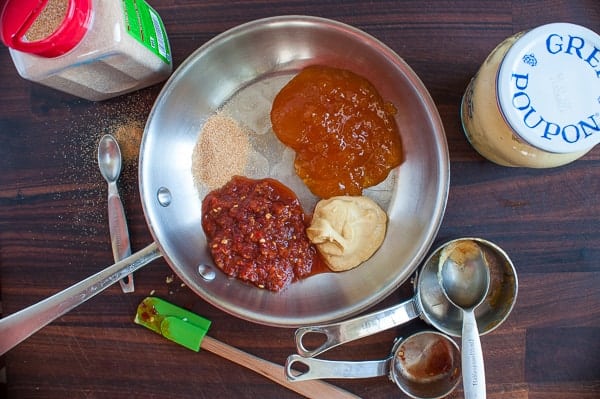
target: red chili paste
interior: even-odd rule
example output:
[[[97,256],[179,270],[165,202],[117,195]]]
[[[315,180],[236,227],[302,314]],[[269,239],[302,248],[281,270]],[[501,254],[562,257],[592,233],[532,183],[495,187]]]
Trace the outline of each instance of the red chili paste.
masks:
[[[214,262],[222,270],[228,275],[252,283],[261,288],[266,288],[273,291],[280,291],[292,281],[311,274],[312,268],[322,262],[315,248],[310,242],[305,232],[308,222],[303,210],[295,194],[288,188],[274,179],[255,180],[236,176],[224,186],[209,193],[202,202],[202,224]]]

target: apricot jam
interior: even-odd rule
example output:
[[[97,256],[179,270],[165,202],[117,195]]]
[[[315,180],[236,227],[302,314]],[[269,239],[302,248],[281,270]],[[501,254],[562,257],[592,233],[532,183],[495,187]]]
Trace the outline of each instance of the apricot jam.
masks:
[[[384,181],[390,170],[399,165],[403,160],[401,140],[394,117],[397,109],[390,103],[386,103],[371,83],[366,79],[348,70],[316,65],[304,69],[282,88],[274,100],[270,116],[274,132],[281,142],[295,150],[295,171],[316,197],[327,198],[338,195],[361,195],[363,189]]]

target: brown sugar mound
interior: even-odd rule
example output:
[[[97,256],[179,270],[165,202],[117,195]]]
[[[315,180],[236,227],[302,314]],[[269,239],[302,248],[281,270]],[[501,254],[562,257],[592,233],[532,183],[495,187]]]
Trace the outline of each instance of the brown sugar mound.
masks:
[[[246,166],[250,150],[248,132],[244,129],[232,118],[222,113],[217,113],[207,118],[193,152],[192,163],[192,172],[197,185],[204,185],[210,190],[221,187],[236,175],[242,175]]]

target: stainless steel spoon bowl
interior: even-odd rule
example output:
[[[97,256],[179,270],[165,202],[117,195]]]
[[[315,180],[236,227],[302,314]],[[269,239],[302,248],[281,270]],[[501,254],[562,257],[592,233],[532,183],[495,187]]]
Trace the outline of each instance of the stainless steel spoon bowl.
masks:
[[[484,399],[486,394],[484,364],[482,350],[477,323],[474,312],[476,307],[480,305],[486,297],[490,284],[490,269],[478,244],[469,240],[463,240],[446,247],[440,256],[438,278],[444,294],[451,303],[462,310],[462,366],[465,371],[463,375],[463,386],[466,399]]]
[[[98,148],[98,163],[100,171],[103,177],[109,185],[115,184],[120,175],[122,164],[122,159],[120,149],[116,140],[112,135],[106,133],[100,140]]]

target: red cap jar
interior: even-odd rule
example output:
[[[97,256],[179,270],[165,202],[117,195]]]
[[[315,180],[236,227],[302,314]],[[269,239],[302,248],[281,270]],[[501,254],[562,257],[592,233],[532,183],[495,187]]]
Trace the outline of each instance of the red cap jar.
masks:
[[[2,40],[9,48],[11,56],[19,74],[26,79],[93,101],[102,100],[130,92],[165,80],[172,71],[170,49],[163,23],[157,13],[143,0],[7,0],[0,14],[0,32]]]
[[[59,56],[73,49],[82,39],[89,29],[92,13],[91,0],[65,0],[48,5],[48,0],[24,0],[12,1],[8,0],[4,8],[1,17],[2,28],[1,33],[3,42],[9,47],[24,52],[46,57],[54,57]],[[28,33],[37,22],[44,25],[41,29],[49,34],[41,36],[38,40],[31,40]],[[45,12],[50,16],[41,15]]]

